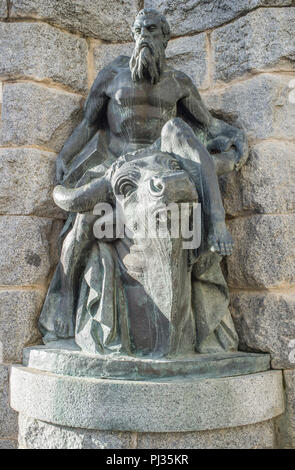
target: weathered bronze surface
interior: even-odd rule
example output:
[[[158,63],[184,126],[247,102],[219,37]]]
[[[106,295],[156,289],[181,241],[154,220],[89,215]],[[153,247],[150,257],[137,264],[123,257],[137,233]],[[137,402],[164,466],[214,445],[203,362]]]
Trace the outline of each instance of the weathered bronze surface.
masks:
[[[120,56],[99,73],[86,100],[83,120],[65,144],[57,159],[57,185],[54,191],[54,199],[58,206],[69,212],[68,220],[63,231],[61,256],[44,304],[39,323],[45,343],[72,337],[84,352],[103,355],[110,354],[133,355],[149,358],[193,356],[197,353],[221,353],[237,350],[238,339],[228,308],[228,289],[220,267],[222,256],[230,255],[233,248],[232,238],[227,230],[217,176],[240,168],[247,159],[248,147],[244,131],[211,116],[192,81],[182,72],[168,67],[165,60],[165,51],[170,35],[170,28],[164,17],[154,10],[142,10],[138,15],[133,26],[135,45],[132,57]],[[201,203],[202,213],[200,231],[202,235],[201,245],[195,249],[183,249],[183,237],[173,238],[168,229],[162,238],[136,237],[136,227],[139,222],[145,224],[143,213],[150,219],[154,212],[170,204]],[[120,202],[128,230],[123,237],[114,236],[107,239],[97,239],[93,228],[99,217],[94,211],[98,203],[108,203],[113,207]],[[116,225],[117,221],[113,219],[108,223]]]
[[[160,358],[135,357],[118,355],[108,355],[84,354],[72,339],[51,342],[43,346],[36,346],[25,348],[23,363],[26,367],[61,375],[79,377],[131,380],[155,380],[181,378],[192,379],[193,377],[204,378],[232,377],[266,371],[270,368],[270,355],[264,354],[237,352],[225,352],[213,354],[196,354],[190,357]]]

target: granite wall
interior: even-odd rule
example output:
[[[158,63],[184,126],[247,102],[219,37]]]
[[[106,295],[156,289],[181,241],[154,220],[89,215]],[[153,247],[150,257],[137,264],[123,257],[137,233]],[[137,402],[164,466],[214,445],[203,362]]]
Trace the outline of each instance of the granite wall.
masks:
[[[295,447],[295,148],[295,1],[288,0],[97,0],[0,0],[0,80],[1,90],[0,159],[0,399],[0,448],[14,448],[17,444],[17,416],[9,407],[9,368],[12,363],[21,362],[23,347],[40,342],[37,319],[57,258],[57,238],[65,217],[54,205],[51,197],[55,157],[81,117],[81,107],[97,72],[117,54],[128,54],[132,48],[129,26],[135,15],[143,6],[156,8],[165,13],[172,28],[172,39],[167,49],[168,63],[190,75],[197,85],[207,105],[214,114],[233,124],[245,127],[251,147],[250,159],[240,172],[220,179],[230,229],[236,241],[235,252],[224,265],[231,291],[231,311],[241,338],[240,348],[244,350],[271,352],[273,368],[284,369],[288,413],[275,423],[277,432],[275,445],[270,437],[268,446]],[[249,447],[259,447],[257,441],[249,439]]]

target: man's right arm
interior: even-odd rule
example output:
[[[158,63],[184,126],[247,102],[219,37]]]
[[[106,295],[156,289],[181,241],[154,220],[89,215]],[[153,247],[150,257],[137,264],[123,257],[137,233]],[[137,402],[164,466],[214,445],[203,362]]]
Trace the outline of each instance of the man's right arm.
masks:
[[[57,183],[61,183],[65,173],[67,172],[67,167],[71,161],[74,156],[79,153],[82,149],[94,135],[97,129],[95,125],[91,125],[88,120],[84,117],[82,121],[76,128],[73,133],[68,140],[57,157],[56,164],[56,177]]]
[[[57,157],[56,164],[56,181],[60,184],[68,170],[70,164],[75,155],[79,153],[91,139],[100,127],[101,110],[102,111],[108,99],[106,93],[106,89],[113,77],[115,72],[114,72],[113,63],[101,70],[94,82],[87,99],[84,108],[84,115],[82,121],[76,128],[65,144]]]

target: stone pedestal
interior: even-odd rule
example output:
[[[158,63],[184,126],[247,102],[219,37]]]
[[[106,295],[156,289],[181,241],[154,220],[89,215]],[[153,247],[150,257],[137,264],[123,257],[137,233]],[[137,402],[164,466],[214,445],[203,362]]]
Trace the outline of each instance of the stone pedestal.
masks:
[[[23,449],[172,449],[273,449],[276,445],[274,426],[273,420],[266,421],[259,423],[237,427],[214,430],[170,433],[151,433],[108,431],[90,430],[56,425],[27,417],[20,413],[19,426],[19,447]]]
[[[68,344],[66,350],[44,347],[29,348],[24,353],[24,366],[13,366],[11,376],[11,406],[20,413],[20,446],[30,448],[208,448],[248,448],[253,447],[270,448],[275,445],[272,419],[284,412],[284,400],[281,371],[268,370],[269,357],[265,355],[238,353],[208,356],[207,361],[204,356],[179,360],[162,360],[154,361],[134,358],[109,360],[83,354]],[[131,377],[127,380],[119,377],[120,366]],[[232,376],[223,376],[230,363],[232,367]],[[145,375],[152,370],[152,378],[147,379]],[[179,374],[182,361],[183,375]],[[120,378],[110,378],[116,375]]]

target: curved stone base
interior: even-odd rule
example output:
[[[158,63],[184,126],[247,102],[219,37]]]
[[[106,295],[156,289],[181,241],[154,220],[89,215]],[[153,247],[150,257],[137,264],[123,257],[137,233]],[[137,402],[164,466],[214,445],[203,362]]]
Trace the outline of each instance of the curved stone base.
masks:
[[[170,433],[146,433],[124,432],[89,430],[56,425],[29,418],[21,414],[19,418],[19,447],[23,449],[271,449],[275,447],[275,433],[273,420],[245,426],[224,429],[203,431]]]
[[[234,377],[201,379],[187,378],[168,380],[162,379],[150,381],[131,381],[73,377],[60,375],[20,366],[13,366],[11,374],[11,404],[14,409],[27,416],[43,421],[69,427],[93,429],[104,431],[160,432],[182,432],[229,428],[257,423],[271,419],[284,411],[284,401],[281,371],[271,371]]]

